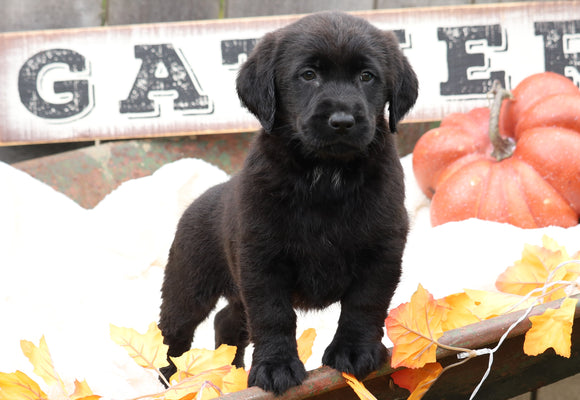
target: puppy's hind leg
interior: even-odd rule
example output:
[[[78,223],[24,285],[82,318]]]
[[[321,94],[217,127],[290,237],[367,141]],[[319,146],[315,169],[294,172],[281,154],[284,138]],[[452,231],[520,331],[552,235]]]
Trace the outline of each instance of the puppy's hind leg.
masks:
[[[199,324],[205,320],[213,309],[223,292],[223,281],[218,278],[221,268],[215,263],[204,263],[198,259],[192,264],[190,258],[180,256],[178,251],[172,251],[166,270],[165,277],[162,287],[162,301],[159,326],[164,338],[164,343],[168,345],[168,360],[170,365],[160,370],[167,380],[176,372],[176,368],[169,357],[177,357],[190,349],[195,330]],[[185,263],[186,258],[189,262]]]
[[[215,347],[217,348],[222,344],[232,345],[237,347],[236,355],[233,361],[233,365],[237,367],[244,367],[244,360],[245,350],[249,342],[249,335],[247,329],[245,311],[240,299],[231,301],[227,306],[217,313],[214,320],[215,336]]]

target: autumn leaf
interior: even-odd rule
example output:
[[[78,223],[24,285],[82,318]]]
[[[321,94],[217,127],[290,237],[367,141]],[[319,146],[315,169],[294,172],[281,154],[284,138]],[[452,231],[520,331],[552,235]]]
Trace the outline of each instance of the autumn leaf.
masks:
[[[478,322],[481,320],[474,314],[472,310],[475,306],[474,302],[465,292],[450,295],[438,300],[438,303],[443,307],[447,308],[447,312],[445,318],[442,322],[442,327],[443,331],[454,329]]]
[[[390,375],[395,383],[395,384],[410,391],[411,393],[407,400],[419,400],[426,393],[442,372],[443,368],[438,362],[427,364],[421,368],[417,369],[411,369],[407,368],[396,371]]]
[[[505,293],[481,290],[465,289],[465,292],[450,295],[438,300],[439,305],[448,309],[442,324],[443,332],[461,327],[510,312],[526,308],[536,303],[536,299],[526,299],[522,296]]]
[[[207,400],[214,399],[221,396],[223,393],[220,388],[216,386],[210,381],[205,381],[202,385],[199,391],[195,396],[195,400]],[[179,400],[188,400],[183,398]]]
[[[64,383],[56,371],[44,335],[40,340],[38,348],[31,341],[21,340],[21,348],[24,354],[29,360],[34,368],[34,372],[46,382],[49,386],[53,388],[51,398],[67,398],[71,400],[96,400],[101,397],[92,393],[86,381],[81,382],[74,380],[75,389],[72,394],[68,394]],[[37,383],[21,372],[17,371],[17,373],[11,375],[13,379],[19,380],[20,392],[17,394],[27,399],[36,399],[39,392],[42,396],[46,396],[40,389]],[[0,400],[7,390],[0,383]]]
[[[184,353],[178,357],[170,357],[177,368],[177,372],[171,377],[170,382],[176,381],[178,382],[188,377],[194,376],[206,371],[225,366],[231,366],[236,354],[236,346],[231,346],[223,344],[216,350],[200,349],[192,349]],[[219,383],[214,381],[214,384],[221,385],[221,378]]]
[[[73,400],[97,400],[103,396],[94,395],[92,391],[88,385],[86,381],[79,382],[78,380],[75,380],[74,385],[75,389],[73,393],[71,394],[70,399]]]
[[[578,277],[577,268],[569,267],[556,268],[562,263],[571,259],[564,247],[560,246],[551,238],[544,236],[542,240],[544,246],[534,246],[526,244],[522,253],[522,258],[506,269],[498,278],[496,282],[496,288],[502,292],[514,294],[523,296],[536,289],[541,288],[547,283],[565,280],[568,281],[575,281]],[[542,302],[548,302],[565,296],[564,290],[557,290],[544,298]]]
[[[541,315],[529,317],[532,323],[532,327],[528,330],[525,336],[524,347],[524,351],[527,355],[534,356],[542,353],[547,349],[552,347],[556,353],[564,357],[569,358],[571,349],[571,336],[577,299],[565,298],[559,309],[548,309]]]
[[[222,391],[225,393],[231,393],[246,389],[247,387],[247,381],[248,375],[246,371],[242,368],[232,368],[223,378]]]
[[[435,341],[443,335],[442,321],[444,320],[447,309],[439,304],[420,284],[417,290],[413,295],[410,302],[402,304],[391,311],[385,322],[388,335],[394,345],[391,360],[391,367],[396,368],[403,366],[414,368],[418,368],[428,363],[435,361],[437,345]]]
[[[572,259],[570,264],[566,266],[567,274],[571,274],[566,277],[566,281],[567,280],[573,281],[577,279],[577,277],[580,277],[580,252],[578,252],[571,257]],[[575,276],[576,278],[573,277]]]
[[[353,390],[361,400],[377,400],[375,396],[364,386],[365,385],[353,376],[353,375],[343,372],[342,375],[345,379],[347,383]]]
[[[476,317],[481,320],[489,319],[504,314],[522,309],[525,309],[536,303],[536,299],[532,298],[526,299],[522,296],[505,293],[480,290],[466,289],[465,293],[474,304],[471,308],[471,310]]]
[[[110,326],[110,337],[116,343],[122,346],[135,361],[144,368],[156,370],[165,366],[169,365],[166,358],[167,356],[168,346],[164,344],[162,334],[154,321],[149,326],[146,334],[141,334],[131,328],[126,328],[118,327],[112,324]]]
[[[440,344],[438,340],[444,332],[521,309],[528,309],[536,304],[566,296],[564,288],[579,285],[575,282],[580,276],[580,251],[570,258],[564,247],[545,235],[540,246],[525,245],[522,257],[497,278],[496,286],[501,293],[468,289],[463,293],[453,294],[437,301],[420,285],[409,303],[405,303],[390,311],[385,323],[388,335],[394,345],[390,364],[394,369],[403,365],[409,368],[392,373],[397,384],[411,391],[411,400],[419,400],[443,371],[439,364],[435,363],[437,346],[475,356],[490,352],[479,352]],[[524,351],[530,355],[538,355],[551,346],[560,355],[569,357],[572,327],[577,300],[565,299],[558,310],[549,309],[540,316],[530,317],[532,327],[525,336]]]
[[[219,386],[226,375],[230,372],[233,367],[229,365],[213,369],[204,371],[196,375],[190,376],[174,384],[164,392],[164,400],[179,400],[186,396],[196,393],[198,393],[206,382],[212,382],[213,385]]]
[[[569,256],[564,246],[560,246],[555,240],[545,235],[544,235],[542,239],[543,248],[544,247],[554,252],[561,252],[564,260],[561,262],[575,260],[580,260],[580,251],[573,255]],[[573,264],[575,265],[570,264],[562,268],[559,277],[557,274],[551,281],[557,280],[574,281],[580,277],[580,268],[578,268],[578,264]]]
[[[65,387],[64,383],[54,368],[53,361],[51,356],[44,336],[42,336],[38,347],[29,341],[23,340],[20,343],[23,354],[28,358],[30,362],[34,367],[34,373],[40,377],[50,386],[55,385],[59,385],[63,393],[66,393]]]
[[[42,391],[38,384],[24,373],[20,371],[17,371],[13,373],[4,373],[0,372],[0,400],[48,400],[48,396]]]
[[[314,328],[309,328],[304,331],[297,341],[298,352],[299,358],[304,365],[306,363],[312,354],[312,349],[314,341],[316,337],[316,332]]]
[[[556,240],[546,235],[543,235],[542,240],[542,247],[554,252],[558,252],[559,251],[563,253],[565,257],[569,257],[565,247],[560,245]]]

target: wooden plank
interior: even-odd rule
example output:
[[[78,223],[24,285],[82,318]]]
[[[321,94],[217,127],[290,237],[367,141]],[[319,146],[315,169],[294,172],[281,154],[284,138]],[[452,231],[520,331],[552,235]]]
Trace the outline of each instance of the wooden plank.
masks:
[[[251,1],[237,0],[228,0],[226,3],[225,16],[229,18],[234,18],[260,16],[266,16],[290,14],[303,14],[327,10],[340,10],[344,11],[369,10],[374,8],[374,0],[319,0],[315,1],[309,0],[296,0],[292,1],[282,0],[255,0]],[[394,8],[394,6],[389,6],[389,8]]]
[[[377,9],[392,8],[422,7],[442,6],[461,5],[468,4],[472,4],[471,0],[377,0]],[[475,4],[478,1],[474,1]]]
[[[0,9],[2,13],[2,18],[0,18],[0,32],[31,30],[42,29],[53,29],[97,26],[101,25],[101,0],[10,0],[1,2]]]
[[[509,334],[508,338],[494,355],[494,363],[490,374],[483,385],[476,398],[500,400],[522,394],[573,375],[580,373],[580,301],[576,306],[576,310],[572,336],[571,358],[562,357],[549,350],[537,356],[526,356],[523,351],[523,344],[525,333],[531,325],[529,319],[525,319]],[[219,397],[224,400],[287,400],[291,399],[342,400],[354,400],[359,399],[346,384],[340,373],[328,367],[322,367],[310,372],[305,382],[300,386],[291,389],[278,398],[256,387]],[[479,356],[469,361],[461,367],[450,369],[443,374],[424,396],[424,400],[463,400],[469,397],[483,376],[488,365],[488,356]],[[473,349],[494,348],[505,331],[520,318],[524,311],[512,313],[446,332],[439,340],[443,343]],[[372,374],[364,381],[365,385],[378,400],[390,400],[407,398],[408,392],[397,387],[391,380],[390,374],[395,371],[386,364],[382,369]],[[437,359],[444,367],[457,362],[456,353],[439,349]],[[562,299],[534,307],[529,316],[542,314],[547,308],[558,308]]]
[[[126,26],[102,28],[0,34],[0,122],[0,144],[8,144],[148,137],[249,131],[257,129],[258,123],[240,104],[235,93],[235,76],[240,63],[263,34],[293,21],[299,16],[257,18]],[[407,121],[439,120],[446,114],[488,104],[487,92],[494,78],[502,80],[508,88],[532,73],[548,70],[566,74],[578,84],[580,80],[580,1],[564,1],[370,11],[356,13],[383,29],[394,30],[400,38],[401,46],[420,78],[420,94],[416,106],[407,117]]]
[[[132,24],[162,22],[215,19],[219,17],[220,0],[206,0],[195,2],[188,0],[172,0],[168,3],[163,1],[155,0],[141,0],[137,1],[117,0],[108,0],[107,21],[108,25]]]

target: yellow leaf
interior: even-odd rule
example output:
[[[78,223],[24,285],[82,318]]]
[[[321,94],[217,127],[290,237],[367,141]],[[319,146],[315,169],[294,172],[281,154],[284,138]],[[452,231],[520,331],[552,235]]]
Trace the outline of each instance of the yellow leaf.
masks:
[[[566,266],[567,275],[565,276],[564,280],[575,281],[579,276],[580,278],[580,251],[578,251],[578,252],[571,256],[571,260],[576,261],[573,263],[571,263]]]
[[[79,382],[77,379],[74,383],[75,388],[74,392],[71,394],[70,399],[73,400],[96,400],[102,397],[101,396],[95,395],[93,393],[86,381]]]
[[[370,392],[366,388],[363,383],[356,379],[353,375],[349,374],[343,372],[342,375],[345,379],[347,383],[353,390],[361,400],[377,400],[375,396]]]
[[[562,262],[567,261],[576,260],[580,259],[580,251],[570,257],[567,252],[565,247],[558,244],[555,240],[544,235],[542,239],[544,247],[549,249],[555,252],[560,252],[563,258]],[[569,281],[573,281],[577,280],[580,275],[580,269],[578,268],[578,264],[569,264],[561,268],[561,273],[559,270],[552,280],[552,281],[561,280]]]
[[[0,400],[48,400],[48,396],[40,389],[39,385],[24,373],[20,371],[17,371],[13,373],[4,373],[0,372]]]
[[[178,400],[196,400],[197,394],[198,393],[189,393]],[[158,399],[160,400],[164,400],[166,398],[164,397],[162,398]]]
[[[51,356],[44,336],[42,336],[38,347],[29,341],[23,340],[20,342],[22,351],[34,367],[34,373],[43,379],[49,386],[58,385],[62,388],[62,392],[65,393],[65,386],[62,380],[54,368],[53,361]]]
[[[223,393],[220,389],[215,386],[210,382],[209,381],[205,381],[202,385],[200,389],[195,398],[195,400],[207,400],[214,399],[221,396]]]
[[[575,310],[577,299],[566,298],[562,303],[559,309],[547,309],[543,314],[529,318],[532,323],[532,327],[528,331],[525,336],[524,349],[525,354],[532,356],[543,353],[548,348],[552,347],[556,353],[564,357],[569,358],[571,349],[571,336]]]
[[[437,301],[442,306],[447,308],[446,318],[442,322],[442,327],[443,331],[454,329],[478,322],[481,320],[473,314],[472,310],[475,304],[466,293],[460,293],[451,295]]]
[[[418,368],[428,363],[436,361],[436,345],[435,341],[441,337],[443,333],[442,322],[446,316],[447,309],[434,300],[432,295],[420,285],[409,303],[404,303],[391,311],[385,322],[387,333],[394,345],[391,360],[391,367],[396,368],[403,366],[414,368]]]
[[[186,396],[198,393],[202,388],[205,382],[211,382],[218,387],[220,386],[224,376],[228,374],[233,367],[229,366],[224,366],[210,370],[204,371],[199,374],[192,376],[190,376],[174,384],[164,392],[164,400],[179,400]]]
[[[565,248],[565,247],[558,244],[556,240],[546,235],[543,235],[542,240],[542,245],[544,248],[554,252],[558,252],[559,251],[563,253],[567,258],[568,256],[567,252]]]
[[[407,400],[419,400],[428,390],[442,372],[443,370],[442,366],[438,363],[430,363],[419,369],[402,369],[394,372],[391,376],[397,385],[410,391],[411,393]]]
[[[473,303],[471,310],[475,316],[481,320],[492,318],[507,313],[527,308],[537,302],[535,298],[526,299],[524,302],[522,296],[505,293],[480,290],[466,289],[465,293]]]
[[[565,248],[559,245],[551,238],[543,236],[543,247],[530,245],[526,244],[523,251],[521,260],[516,261],[513,266],[508,267],[498,278],[496,282],[497,289],[503,292],[519,295],[525,295],[535,289],[543,287],[546,283],[564,280],[569,281],[575,281],[579,276],[577,272],[572,266],[556,269],[561,263],[571,260]],[[543,302],[548,302],[565,296],[564,290],[556,290],[551,294],[543,298]],[[542,295],[539,292],[537,296]]]
[[[248,387],[247,384],[248,375],[246,371],[242,368],[232,368],[228,374],[223,377],[222,391],[225,393],[231,393],[246,389]]]
[[[195,393],[189,393],[178,400],[196,400],[197,394],[197,392],[193,392]],[[160,398],[155,400],[163,400],[166,398],[164,397]]]
[[[141,366],[145,368],[156,370],[165,366],[169,365],[166,358],[167,356],[168,346],[163,343],[163,338],[161,332],[154,321],[149,326],[146,334],[141,334],[131,328],[126,328],[118,327],[114,325],[110,324],[110,335],[112,340],[123,347],[134,360]]]
[[[201,372],[214,369],[225,366],[230,366],[235,357],[236,351],[236,346],[231,346],[223,344],[216,350],[200,349],[192,349],[177,357],[171,357],[178,371],[171,377],[170,381],[180,381],[188,377],[200,374]]]
[[[314,328],[310,328],[305,330],[297,341],[299,359],[300,359],[304,365],[308,360],[312,354],[312,349],[314,341],[316,337],[316,332]]]

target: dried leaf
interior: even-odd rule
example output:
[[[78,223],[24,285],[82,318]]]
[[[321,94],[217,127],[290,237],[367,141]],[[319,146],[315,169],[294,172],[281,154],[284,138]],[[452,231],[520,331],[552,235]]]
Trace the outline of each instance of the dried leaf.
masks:
[[[562,303],[559,309],[547,309],[543,314],[529,318],[532,323],[532,327],[528,331],[525,336],[524,347],[524,352],[528,355],[532,356],[540,354],[550,347],[554,349],[556,353],[564,357],[569,358],[571,349],[571,336],[577,299],[566,298]]]
[[[197,396],[197,393],[193,392],[195,393],[189,393],[183,397],[178,400],[195,400]],[[161,397],[163,398],[159,398],[159,400],[165,400],[165,397]]]
[[[527,308],[536,303],[536,299],[534,298],[523,300],[523,296],[515,295],[506,293],[467,289],[466,288],[465,293],[474,304],[471,308],[471,310],[475,316],[481,320],[492,318],[507,313]]]
[[[447,296],[444,298],[437,301],[443,307],[447,308],[446,316],[442,323],[443,331],[446,331],[479,322],[481,320],[471,311],[475,306],[474,301],[470,299],[468,295],[464,292]]]
[[[575,255],[569,256],[564,246],[560,246],[555,240],[545,235],[544,235],[542,239],[543,245],[546,248],[554,252],[560,252],[562,255],[563,261],[580,260],[580,252],[577,252]],[[560,268],[562,272],[558,271],[557,274],[553,277],[552,281],[558,280],[573,281],[577,280],[580,275],[580,269],[578,264],[570,264]]]
[[[403,366],[414,368],[418,368],[428,363],[436,361],[435,355],[437,346],[435,342],[443,334],[442,321],[446,316],[447,308],[440,305],[433,298],[420,284],[418,288],[413,295],[409,303],[404,303],[390,311],[389,315],[385,322],[387,329],[387,333],[394,345],[391,360],[391,367],[396,368]]]
[[[375,396],[370,392],[366,388],[362,382],[361,382],[352,375],[343,372],[342,375],[345,379],[347,383],[353,390],[361,400],[377,400]]]
[[[230,367],[235,357],[236,351],[236,346],[231,346],[223,344],[216,350],[200,349],[192,349],[177,357],[171,357],[178,371],[171,377],[170,382],[178,382],[186,378],[197,375],[205,371],[212,370],[225,366]],[[219,382],[213,382],[214,384],[221,385],[221,378]]]
[[[409,390],[411,394],[408,400],[419,400],[428,390],[442,372],[443,368],[438,362],[426,364],[424,367],[417,369],[411,369],[407,368],[396,371],[391,375],[394,381],[398,386]]]
[[[196,395],[194,400],[207,400],[214,399],[221,396],[223,393],[220,388],[219,388],[209,381],[205,381]],[[184,400],[183,398],[180,400]]]
[[[312,354],[312,349],[314,341],[316,337],[316,332],[314,328],[309,328],[304,331],[297,341],[299,359],[300,359],[304,365],[308,360]]]
[[[230,371],[233,368],[229,365],[218,368],[201,372],[202,373],[192,376],[190,376],[174,384],[164,392],[164,400],[179,400],[186,396],[192,395],[198,393],[201,389],[205,382],[211,382],[215,385],[220,386],[223,379]]]
[[[569,274],[571,274],[570,279],[566,279],[571,281],[576,280],[572,278],[575,277],[573,276],[580,277],[580,251],[576,253],[570,258],[575,261],[577,261],[566,266],[568,275]]]
[[[223,377],[222,391],[225,393],[231,393],[246,389],[248,387],[247,384],[248,375],[246,371],[242,368],[232,368],[228,374]]]
[[[75,388],[74,392],[71,394],[70,399],[73,400],[97,400],[103,396],[94,395],[92,391],[88,385],[86,381],[79,382],[77,379],[74,383]]]
[[[556,240],[546,235],[543,235],[542,240],[542,246],[547,249],[554,252],[560,251],[564,253],[567,258],[568,256],[567,252],[564,246],[559,245]]]
[[[110,324],[110,335],[112,340],[123,347],[134,360],[141,366],[145,368],[156,370],[165,366],[169,365],[166,358],[167,356],[168,346],[164,344],[162,334],[155,322],[150,324],[146,333],[142,334],[131,328],[126,328],[118,327],[114,325]]]
[[[48,396],[40,389],[39,385],[24,373],[20,371],[17,371],[13,373],[4,373],[0,372],[0,400],[48,400]]]
[[[20,342],[22,351],[34,367],[34,373],[43,379],[49,386],[58,385],[62,388],[63,393],[65,392],[64,383],[54,368],[53,361],[51,356],[44,336],[41,337],[38,348],[31,341],[22,340]]]
[[[508,267],[498,278],[496,282],[497,289],[503,292],[519,295],[525,295],[535,289],[543,287],[546,283],[564,280],[569,281],[573,281],[577,279],[579,275],[573,266],[556,268],[562,263],[571,259],[564,247],[560,246],[551,238],[544,236],[542,240],[543,242],[543,247],[530,245],[526,244],[523,251],[521,260],[516,261],[513,266]],[[543,298],[543,302],[548,302],[565,296],[564,290],[558,290]]]

